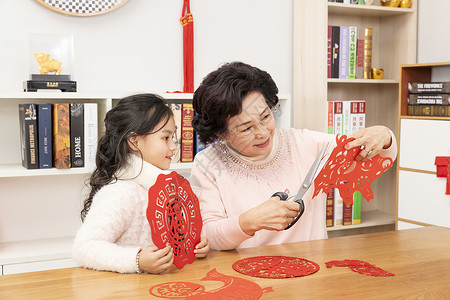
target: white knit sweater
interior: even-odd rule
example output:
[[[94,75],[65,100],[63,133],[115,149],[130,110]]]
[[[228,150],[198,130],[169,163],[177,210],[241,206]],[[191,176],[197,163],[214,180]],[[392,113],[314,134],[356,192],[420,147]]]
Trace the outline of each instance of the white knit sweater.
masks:
[[[98,270],[113,271],[123,273],[131,273],[136,272],[136,255],[140,248],[144,249],[152,245],[151,233],[149,224],[146,217],[146,211],[148,204],[148,190],[155,182],[159,174],[165,174],[170,173],[143,161],[133,154],[128,157],[129,167],[119,171],[117,176],[119,180],[103,187],[94,195],[91,207],[75,238],[73,248],[73,259],[82,267]]]

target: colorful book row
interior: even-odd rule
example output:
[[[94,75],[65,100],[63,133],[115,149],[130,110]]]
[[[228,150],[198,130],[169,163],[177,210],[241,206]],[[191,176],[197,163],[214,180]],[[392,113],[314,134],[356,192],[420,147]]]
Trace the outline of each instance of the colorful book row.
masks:
[[[28,169],[42,169],[54,167],[58,169],[62,169],[86,167],[93,167],[95,164],[95,157],[97,145],[98,133],[98,124],[97,103],[68,103],[46,104],[19,104],[19,112],[22,165]]]
[[[335,26],[329,25],[328,28],[327,51],[327,78],[352,79],[367,79],[372,78],[371,74],[372,46],[372,28],[360,28],[353,26]]]
[[[365,100],[348,100],[346,101],[328,101],[328,133],[348,136],[365,127]],[[327,227],[357,224],[361,224],[361,204],[362,196],[360,192],[355,192],[353,196],[353,204],[344,205],[343,200],[339,193],[339,189],[332,189],[327,195],[326,218],[326,223]]]
[[[175,135],[174,139],[177,146],[177,149],[172,159],[172,163],[188,162],[192,162],[195,154],[206,148],[205,144],[199,140],[197,135],[192,126],[192,122],[194,115],[194,111],[192,103],[170,103],[169,105],[173,111],[175,122],[176,128]]]
[[[409,93],[407,100],[407,114],[413,116],[431,116],[450,117],[450,82],[411,82],[407,84]]]

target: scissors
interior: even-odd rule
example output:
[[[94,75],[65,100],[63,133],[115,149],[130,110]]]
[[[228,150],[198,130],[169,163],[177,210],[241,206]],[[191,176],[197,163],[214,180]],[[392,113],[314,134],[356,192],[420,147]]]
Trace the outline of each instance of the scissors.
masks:
[[[306,193],[313,182],[316,175],[317,171],[322,164],[321,163],[324,157],[324,154],[329,144],[329,142],[328,141],[324,147],[321,150],[308,172],[300,188],[295,196],[293,201],[299,203],[301,210],[295,218],[284,230],[291,228],[300,218],[304,212],[305,208],[304,202],[302,198]],[[284,192],[277,192],[272,195],[272,197],[279,196],[280,200],[284,201],[290,199],[294,196],[288,194]],[[326,163],[326,158],[325,161]]]

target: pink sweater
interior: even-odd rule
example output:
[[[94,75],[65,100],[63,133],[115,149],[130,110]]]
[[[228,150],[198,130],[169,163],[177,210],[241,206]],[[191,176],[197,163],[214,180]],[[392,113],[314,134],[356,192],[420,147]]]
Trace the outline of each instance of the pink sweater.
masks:
[[[239,215],[259,205],[270,198],[273,193],[288,190],[292,193],[296,193],[314,160],[326,142],[330,141],[330,148],[335,146],[335,135],[327,134],[308,130],[290,129],[277,129],[274,140],[274,148],[269,156],[262,161],[245,161],[224,144],[216,143],[196,155],[190,178],[190,182],[193,190],[199,198],[203,222],[203,234],[209,239],[211,250],[221,250],[287,243],[327,238],[326,224],[325,220],[326,194],[323,193],[311,200],[314,188],[310,188],[303,199],[305,204],[305,212],[298,222],[289,230],[279,231],[260,230],[252,236],[245,234],[241,229],[238,222]],[[384,150],[379,154],[395,159],[397,151],[397,146],[395,138],[391,132],[392,144],[389,149]]]

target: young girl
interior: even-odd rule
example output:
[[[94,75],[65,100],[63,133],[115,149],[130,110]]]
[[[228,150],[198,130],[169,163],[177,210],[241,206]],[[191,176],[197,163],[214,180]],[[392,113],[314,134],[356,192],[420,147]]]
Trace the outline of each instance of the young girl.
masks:
[[[83,223],[76,236],[73,248],[73,259],[83,267],[97,270],[114,271],[122,273],[145,272],[156,274],[166,271],[172,264],[174,256],[171,246],[160,249],[152,244],[150,227],[146,217],[146,211],[148,204],[148,191],[161,173],[167,174],[171,159],[176,148],[172,138],[175,130],[175,124],[172,112],[163,99],[153,94],[139,94],[124,98],[105,115],[105,133],[99,142],[96,157],[96,168],[89,180],[90,193],[85,201],[81,216]],[[206,256],[209,250],[209,244],[206,238],[202,237],[194,252],[198,258]]]

